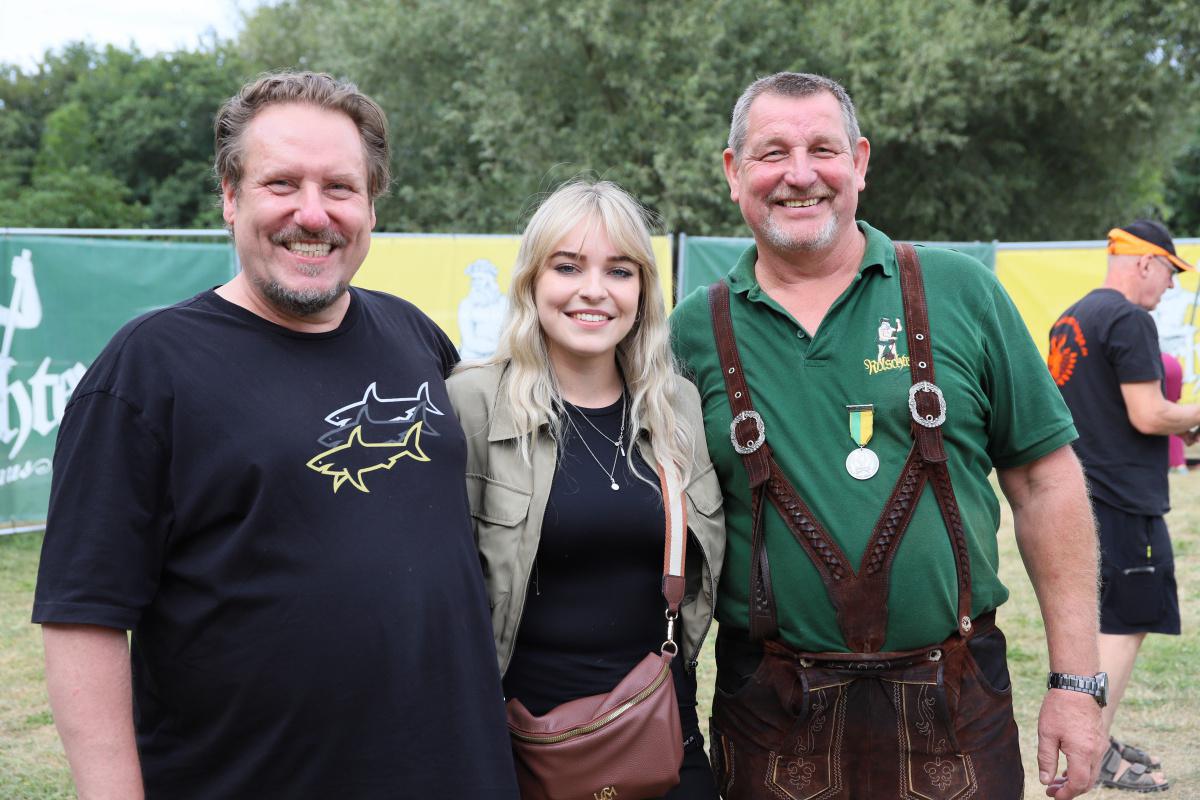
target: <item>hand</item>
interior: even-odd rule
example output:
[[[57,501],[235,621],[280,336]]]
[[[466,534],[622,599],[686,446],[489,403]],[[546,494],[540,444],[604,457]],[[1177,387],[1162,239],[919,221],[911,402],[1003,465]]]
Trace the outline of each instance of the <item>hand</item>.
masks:
[[[1095,783],[1107,741],[1102,732],[1100,707],[1092,696],[1083,693],[1059,689],[1047,690],[1039,715],[1037,760],[1040,782],[1046,787],[1046,795],[1057,800],[1068,800],[1088,792]],[[1066,767],[1062,775],[1056,777],[1060,751],[1066,758]]]
[[[1200,427],[1197,427],[1180,434],[1179,435],[1186,446],[1192,446],[1200,437]]]

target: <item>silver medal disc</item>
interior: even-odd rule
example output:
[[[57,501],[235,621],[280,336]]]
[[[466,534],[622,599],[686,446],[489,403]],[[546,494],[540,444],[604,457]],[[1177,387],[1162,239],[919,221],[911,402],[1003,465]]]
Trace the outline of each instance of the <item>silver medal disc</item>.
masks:
[[[879,471],[879,460],[876,454],[869,449],[862,447],[851,452],[846,458],[846,470],[854,478],[860,480],[866,480],[872,477]]]

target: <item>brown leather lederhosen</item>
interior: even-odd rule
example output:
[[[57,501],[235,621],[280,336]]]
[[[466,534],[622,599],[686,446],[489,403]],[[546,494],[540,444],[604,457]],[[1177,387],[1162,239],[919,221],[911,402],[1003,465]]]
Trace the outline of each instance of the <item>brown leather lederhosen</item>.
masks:
[[[750,640],[763,642],[764,656],[750,683],[731,696],[718,690],[713,709],[712,748],[714,767],[725,798],[779,797],[812,800],[831,798],[1019,798],[1024,788],[1009,691],[997,691],[982,675],[966,644],[972,636],[996,632],[993,613],[972,621],[970,563],[964,530],[950,479],[941,428],[946,418],[946,402],[935,382],[928,314],[919,259],[912,245],[896,243],[912,382],[908,397],[914,443],[873,530],[857,571],[778,466],[766,440],[766,425],[755,409],[740,362],[729,309],[729,288],[722,280],[708,289],[719,358],[732,411],[731,442],[743,459],[752,495],[751,571],[749,588]],[[948,533],[957,571],[957,630],[944,642],[905,652],[880,652],[886,635],[889,578],[892,561],[926,484],[931,485]],[[764,494],[815,565],[833,605],[850,653],[801,653],[780,642],[763,529]]]

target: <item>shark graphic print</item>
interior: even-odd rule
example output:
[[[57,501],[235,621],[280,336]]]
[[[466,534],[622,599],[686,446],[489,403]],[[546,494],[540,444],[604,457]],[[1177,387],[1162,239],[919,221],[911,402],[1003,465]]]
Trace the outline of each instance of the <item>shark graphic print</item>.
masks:
[[[445,414],[430,401],[428,382],[422,383],[411,397],[381,397],[377,382],[372,382],[365,389],[360,399],[340,407],[326,415],[324,422],[330,426],[317,440],[320,451],[306,463],[307,468],[332,479],[332,490],[336,494],[346,483],[363,493],[370,493],[368,481],[377,479],[372,473],[389,472],[404,459],[419,462],[430,462],[421,445],[421,438],[440,435],[430,419]]]

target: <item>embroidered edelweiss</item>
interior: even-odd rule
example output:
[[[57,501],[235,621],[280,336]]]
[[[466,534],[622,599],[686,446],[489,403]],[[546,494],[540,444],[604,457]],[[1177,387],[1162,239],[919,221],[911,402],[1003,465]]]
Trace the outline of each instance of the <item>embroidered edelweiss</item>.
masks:
[[[943,791],[950,785],[954,771],[954,766],[949,760],[945,760],[938,758],[933,761],[924,763],[924,769],[933,785]]]
[[[791,784],[800,788],[806,788],[811,781],[816,770],[816,765],[804,759],[799,759],[788,762],[787,769],[788,777]]]

